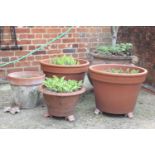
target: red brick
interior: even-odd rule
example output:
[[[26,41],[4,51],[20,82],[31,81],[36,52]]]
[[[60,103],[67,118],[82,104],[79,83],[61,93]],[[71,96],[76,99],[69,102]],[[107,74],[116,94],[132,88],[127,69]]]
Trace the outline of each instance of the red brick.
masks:
[[[31,55],[27,57],[26,60],[31,61],[35,60],[34,59],[34,56]]]
[[[76,51],[81,52],[86,52],[86,49],[82,48],[80,48]]]
[[[79,48],[86,48],[87,47],[86,44],[79,44]]]
[[[58,35],[56,34],[43,34],[43,38],[51,38],[52,39],[56,37]]]
[[[80,37],[78,33],[75,33],[71,35],[73,36],[71,37],[75,38]]]
[[[69,27],[64,27],[66,28],[62,28],[61,32],[66,32],[67,31]],[[68,33],[74,33],[76,30],[75,26],[72,30],[71,28],[71,31]]]
[[[33,39],[34,38],[34,34],[20,34],[19,37],[21,39]]]
[[[48,59],[49,57],[49,55],[44,55],[43,54],[42,59]]]
[[[77,29],[77,32],[89,32],[89,29],[87,28],[81,28],[81,27]]]
[[[105,26],[101,28],[102,30],[102,32],[111,32],[111,28],[109,26]]]
[[[33,55],[37,55],[46,54],[46,51],[37,51],[32,54]]]
[[[10,58],[10,61],[16,60],[20,57],[14,56]]]
[[[38,55],[36,57],[35,55],[35,60],[41,60],[42,58],[42,56]]]
[[[16,63],[15,64],[16,67],[20,67],[31,66],[31,63],[27,61],[20,61]]]
[[[75,42],[75,38],[66,38],[62,39],[63,43],[68,43]]]
[[[7,73],[17,72],[22,71],[23,71],[23,68],[10,68],[12,69],[7,69]]]
[[[36,33],[35,38],[39,38],[39,39],[43,38],[43,35],[41,34],[37,34]]]
[[[29,45],[31,46],[28,46],[28,50],[33,50],[37,48],[33,45]]]
[[[16,42],[20,45],[31,44],[31,40],[21,40]]]
[[[57,28],[49,28],[48,30],[47,28],[47,33],[61,33],[61,29]]]
[[[3,67],[6,68],[10,68],[14,67],[14,64],[12,63],[10,64],[9,64]]]
[[[24,71],[39,71],[39,67],[24,67]]]
[[[54,54],[62,52],[62,50],[50,50],[46,52],[48,52],[48,54]]]
[[[14,56],[14,52],[12,51],[0,51],[0,57],[13,56]]]
[[[67,47],[66,44],[58,44],[58,48],[62,49]]]
[[[24,51],[15,51],[15,56],[23,56],[28,54],[28,52]]]
[[[30,29],[28,28],[16,28],[16,32],[19,33],[30,33]]]
[[[24,44],[26,45],[21,45],[22,47],[22,51],[24,51],[28,50],[28,45]]]
[[[32,44],[45,44],[46,42],[46,40],[32,40]]]
[[[32,61],[31,64],[33,66],[40,65],[39,59],[38,61]]]
[[[35,28],[30,30],[32,31],[30,32],[35,33],[45,33],[46,31],[46,29],[44,28]]]

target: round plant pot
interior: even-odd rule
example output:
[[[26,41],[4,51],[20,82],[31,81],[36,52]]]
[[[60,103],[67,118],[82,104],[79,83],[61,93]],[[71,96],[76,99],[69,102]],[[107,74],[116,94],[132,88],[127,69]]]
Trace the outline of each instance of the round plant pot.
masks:
[[[41,67],[41,68],[47,77],[53,77],[51,76],[55,75],[59,77],[65,76],[65,79],[78,80],[76,81],[84,80],[84,76],[85,74],[88,70],[89,65],[89,61],[81,59],[75,59],[80,62],[79,63],[78,65],[58,65],[52,64],[50,63],[50,59],[44,59],[46,60],[42,60],[40,61]]]
[[[37,106],[39,102],[39,93],[38,88],[42,83],[45,78],[45,75],[42,73],[35,71],[24,71],[20,72],[15,72],[8,74],[7,78],[11,85],[12,90],[13,100],[14,104],[20,107],[21,108],[25,109],[29,108],[33,108]]]
[[[91,79],[93,83],[95,96],[96,103],[96,107],[99,111],[114,114],[128,114],[133,112],[136,102],[137,97],[140,90],[141,86],[145,79],[147,74],[147,70],[143,68],[135,66],[128,65],[114,64],[102,64],[98,65],[93,65],[89,67],[89,74]],[[121,69],[125,70],[128,69],[126,68],[139,70],[139,73],[133,74],[128,74],[122,73],[124,74],[114,73],[104,72],[102,71],[109,69],[113,69]]]
[[[48,116],[65,117],[67,118],[71,116],[74,116],[74,113],[75,107],[79,98],[80,94],[84,93],[85,92],[85,88],[84,87],[79,90],[75,92],[67,93],[59,93],[53,92],[47,89],[43,86],[40,87],[40,92],[44,93],[43,94],[43,96],[47,105],[48,111]]]
[[[132,64],[132,56],[117,56],[113,55],[107,56],[109,55],[104,55],[97,51],[92,49],[89,54],[89,58],[90,62],[91,65],[100,64]]]

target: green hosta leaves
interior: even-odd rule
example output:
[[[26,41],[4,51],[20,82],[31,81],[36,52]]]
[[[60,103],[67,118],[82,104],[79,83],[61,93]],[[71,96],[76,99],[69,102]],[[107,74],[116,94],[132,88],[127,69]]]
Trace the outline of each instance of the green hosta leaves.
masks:
[[[64,77],[58,78],[60,77],[54,76],[51,78],[47,78],[43,81],[43,85],[48,88],[48,89],[53,91],[55,92],[59,92],[63,93],[68,92],[73,92],[81,88],[82,86],[82,81],[70,80],[65,80]]]
[[[75,65],[79,64],[79,62],[75,60],[72,56],[62,55],[64,56],[61,56],[53,57],[51,60],[52,65],[53,64],[60,65]]]
[[[111,68],[111,69],[104,70],[104,72],[115,73],[123,74],[121,73],[130,74],[135,74],[139,73],[139,70],[135,69],[131,69],[127,68],[126,70],[120,69],[122,68],[118,69]]]
[[[98,45],[97,50],[105,54],[112,53],[113,54],[117,53],[115,54],[119,53],[123,53],[121,52],[126,53],[128,53],[133,47],[134,46],[130,43],[119,43],[121,44],[116,44],[116,46],[114,47],[111,45],[107,45],[99,46]]]

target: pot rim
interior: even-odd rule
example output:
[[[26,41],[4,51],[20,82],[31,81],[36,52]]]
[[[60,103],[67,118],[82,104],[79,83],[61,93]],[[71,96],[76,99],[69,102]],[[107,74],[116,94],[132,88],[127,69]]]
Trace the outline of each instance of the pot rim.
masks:
[[[41,73],[43,72],[35,71],[21,71],[17,72],[13,72],[8,74],[7,77],[7,78],[10,83],[10,84],[14,85],[27,86],[42,84],[42,82],[45,78],[45,74]],[[31,78],[21,77],[24,75],[37,75],[35,76],[29,77]]]
[[[89,70],[95,73],[103,75],[107,75],[121,77],[119,76],[123,77],[121,76],[127,77],[131,77],[140,76],[144,75],[148,73],[147,69],[134,65],[119,64],[96,64],[98,65],[93,65],[89,67]],[[112,66],[116,67],[114,66],[125,67],[134,68],[142,70],[142,72],[140,73],[130,74],[124,73],[118,74],[120,73],[112,73],[106,72],[102,72],[93,68],[97,67],[95,66]]]
[[[50,64],[45,61],[47,61],[51,58],[47,58],[49,59],[44,59],[39,61],[41,65],[42,64],[48,66],[52,66],[62,68],[66,67],[67,68],[71,67],[69,68],[75,68],[79,67],[88,66],[90,64],[88,60],[75,58],[75,60],[86,62],[84,64],[70,65],[62,65]]]
[[[99,53],[91,52],[90,51],[90,55],[91,55],[97,58],[109,59],[118,60],[131,60],[133,55],[128,55],[124,56],[118,55],[109,55],[111,56],[107,55],[104,55],[98,52]]]
[[[81,94],[85,92],[87,90],[85,89],[87,88],[83,87],[81,89],[74,92],[66,93],[56,93],[58,92],[49,91],[49,90],[45,88],[46,87],[42,85],[42,86],[39,87],[39,91],[44,94],[48,95],[59,96],[72,96]]]
[[[31,79],[35,79],[40,78],[38,79],[46,77],[44,76],[46,75],[42,73],[37,71],[20,71],[18,72],[13,72],[8,74],[7,76],[8,78],[17,79],[21,79],[26,80]],[[30,78],[22,77],[14,76],[12,75],[19,74],[21,73],[25,73],[31,75],[29,74],[35,73],[39,75],[37,76],[35,76]]]

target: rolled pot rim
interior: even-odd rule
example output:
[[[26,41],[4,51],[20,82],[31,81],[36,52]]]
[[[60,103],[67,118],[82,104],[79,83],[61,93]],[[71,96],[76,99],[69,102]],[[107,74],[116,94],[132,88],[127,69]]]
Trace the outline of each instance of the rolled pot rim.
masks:
[[[84,66],[88,66],[90,64],[88,60],[76,58],[74,59],[76,60],[86,62],[84,64],[70,65],[59,65],[47,63],[46,60],[47,62],[50,58],[46,59],[44,59],[39,61],[40,63],[48,66],[53,66],[62,68],[66,67],[67,68],[71,67],[69,68],[75,68]]]
[[[94,72],[98,74],[101,74],[115,76],[119,76],[130,77],[128,76],[132,77],[144,75],[148,73],[147,69],[134,65],[130,65],[116,64],[96,64],[98,65],[93,65],[89,67],[89,71],[90,69],[93,73]],[[98,66],[115,66],[126,67],[130,68],[139,69],[143,71],[140,73],[131,74],[123,73],[115,73],[105,72],[98,70],[97,70],[94,68]]]

